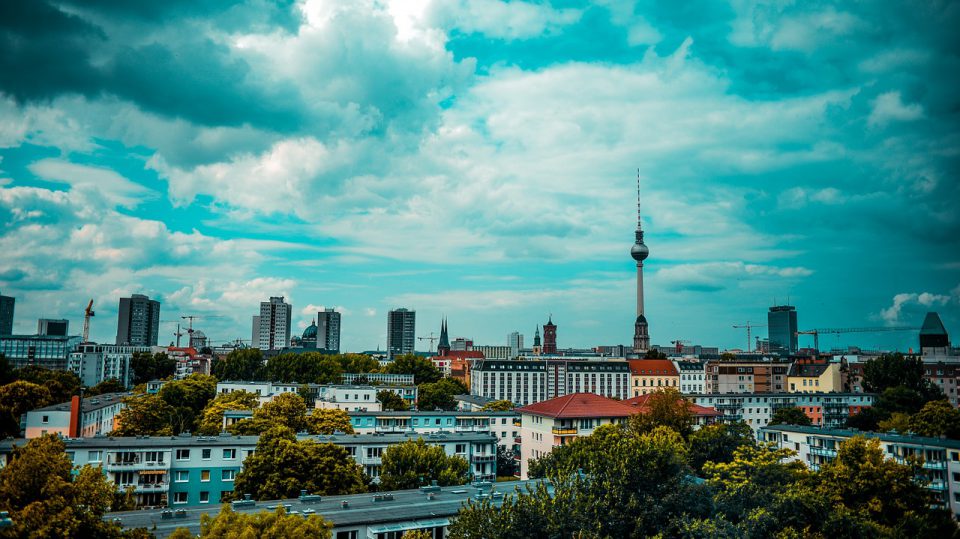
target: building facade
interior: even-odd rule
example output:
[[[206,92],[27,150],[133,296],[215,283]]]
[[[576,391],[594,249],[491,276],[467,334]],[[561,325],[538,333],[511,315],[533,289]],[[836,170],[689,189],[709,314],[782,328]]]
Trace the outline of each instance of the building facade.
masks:
[[[131,387],[134,374],[130,367],[130,362],[134,353],[152,353],[152,347],[146,346],[116,345],[89,343],[81,343],[75,351],[70,353],[68,359],[67,369],[74,373],[80,378],[82,385],[90,387],[109,379],[116,379],[125,387]]]
[[[147,296],[140,294],[133,294],[128,298],[120,298],[118,312],[118,326],[115,344],[120,345],[143,346],[157,346],[159,333],[160,311],[160,301],[152,300]]]
[[[543,325],[543,335],[542,354],[546,355],[557,354],[557,326],[552,321],[552,315],[546,324]]]
[[[778,447],[793,450],[797,454],[790,459],[805,463],[809,468],[816,470],[836,458],[840,444],[855,436],[879,440],[881,450],[889,458],[903,464],[912,458],[920,459],[922,471],[928,481],[927,486],[937,505],[949,511],[955,520],[960,518],[960,441],[898,434],[854,431],[839,429],[821,429],[812,427],[785,425],[763,427],[757,436],[761,441],[772,442]]]
[[[687,399],[695,404],[714,409],[723,414],[716,419],[723,422],[743,421],[756,431],[760,428],[768,425],[777,409],[787,407],[797,407],[809,417],[814,425],[832,428],[845,426],[847,418],[874,404],[877,395],[865,393],[784,393],[729,394],[724,395],[712,394],[688,395]]]
[[[318,313],[317,320],[317,347],[322,348],[333,353],[340,353],[341,313],[336,311],[332,308],[326,308]]]
[[[830,392],[839,392],[844,390],[844,382],[841,370],[846,364],[836,363],[819,360],[797,360],[791,365],[788,375],[786,384],[788,392],[807,392],[811,393]]]
[[[518,357],[520,353],[524,348],[524,335],[516,331],[515,331],[508,334],[507,339],[507,343],[510,348],[510,355],[508,359],[512,359]]]
[[[528,478],[530,460],[540,458],[552,452],[554,448],[568,444],[577,438],[591,435],[596,428],[602,425],[623,423],[631,416],[639,412],[636,408],[625,403],[591,393],[574,393],[521,407],[515,411],[520,414],[520,435],[521,441],[520,476],[522,480]]]
[[[509,346],[483,345],[473,346],[471,351],[482,353],[482,358],[493,359],[503,359],[505,360],[513,358],[517,356],[512,356],[512,348]]]
[[[284,297],[270,297],[269,301],[260,303],[260,311],[258,316],[253,317],[253,328],[254,332],[252,346],[264,350],[279,350],[289,347],[290,343],[291,329],[292,305],[284,301]]]
[[[625,399],[630,396],[630,369],[626,361],[593,361],[554,359],[535,359],[531,360],[479,360],[474,362],[470,374],[470,385],[472,394],[497,400],[507,400],[522,406],[573,393],[588,392],[612,398]]]
[[[13,328],[15,305],[15,298],[11,296],[7,296],[0,294],[0,336],[11,335],[13,334]]]
[[[472,411],[358,411],[350,413],[351,423],[355,432],[359,434],[390,433],[409,433],[426,434],[444,432],[471,432],[490,433],[496,436],[498,445],[518,455],[520,447],[519,436],[520,419],[518,412]]]
[[[116,427],[116,416],[126,407],[121,400],[130,393],[109,393],[86,398],[81,401],[78,396],[69,402],[44,407],[29,411],[25,415],[25,438],[30,439],[49,434],[58,434],[63,437],[83,437],[104,436]]]
[[[786,305],[770,307],[768,313],[768,323],[769,347],[771,352],[779,353],[781,355],[791,355],[796,353],[798,349],[798,337],[797,312],[794,306]]]
[[[642,359],[627,361],[631,372],[631,396],[635,397],[652,393],[665,388],[678,389],[680,377],[674,363],[668,360]]]
[[[38,324],[37,335],[66,336],[69,334],[69,321],[65,319],[50,319],[42,318],[38,320]]]
[[[709,360],[706,365],[705,393],[763,393],[782,392],[787,390],[786,381],[789,370],[792,363],[785,361],[731,361]]]
[[[674,364],[679,374],[679,389],[682,394],[701,394],[706,392],[706,375],[705,364],[699,362],[687,361],[674,361]]]
[[[19,368],[31,365],[57,370],[66,370],[70,354],[77,349],[82,337],[75,336],[5,335],[0,337],[0,354],[4,355],[13,368]]]
[[[388,312],[387,336],[387,348],[388,360],[392,361],[396,355],[414,354],[416,337],[415,333],[416,321],[416,311],[403,308],[399,308]]]

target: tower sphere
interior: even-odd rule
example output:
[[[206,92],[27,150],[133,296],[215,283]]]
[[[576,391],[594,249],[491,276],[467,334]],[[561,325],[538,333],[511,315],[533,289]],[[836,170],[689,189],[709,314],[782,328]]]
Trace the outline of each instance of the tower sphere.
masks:
[[[635,243],[632,247],[630,252],[633,259],[637,261],[643,261],[648,257],[649,253],[649,249],[645,244],[641,243]]]

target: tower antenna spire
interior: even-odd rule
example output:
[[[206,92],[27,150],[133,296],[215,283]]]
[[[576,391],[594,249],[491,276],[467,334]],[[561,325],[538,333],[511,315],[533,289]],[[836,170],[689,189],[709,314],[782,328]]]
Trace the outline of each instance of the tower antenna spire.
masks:
[[[638,229],[641,228],[641,217],[640,194],[640,170],[638,167],[637,172],[637,217]]]

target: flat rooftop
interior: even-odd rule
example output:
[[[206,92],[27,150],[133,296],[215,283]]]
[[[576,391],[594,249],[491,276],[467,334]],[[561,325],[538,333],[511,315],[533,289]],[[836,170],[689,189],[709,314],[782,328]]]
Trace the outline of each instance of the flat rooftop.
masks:
[[[85,413],[92,412],[119,403],[123,397],[129,396],[133,393],[127,392],[121,393],[110,393],[93,396],[85,397],[82,402],[82,411]],[[32,410],[29,412],[69,412],[71,408],[71,401],[50,405]]]
[[[760,427],[760,432],[777,432],[798,433],[814,435],[843,437],[847,438],[857,436],[861,436],[869,438],[877,438],[886,442],[931,446],[943,448],[960,449],[960,440],[954,440],[943,438],[926,437],[912,434],[889,433],[862,431],[855,429],[823,428],[811,426],[787,425],[775,425]]]
[[[281,504],[287,507],[287,512],[309,510],[333,523],[335,528],[366,526],[415,521],[442,525],[468,501],[490,497],[498,506],[504,497],[519,490],[524,492],[527,487],[534,488],[543,480],[538,480],[485,483],[482,489],[475,485],[440,487],[429,500],[425,490],[418,489],[348,495],[325,496],[318,502],[301,502],[298,498],[257,502],[255,506],[234,508],[236,512],[245,513],[274,510]],[[222,507],[218,505],[175,506],[171,509],[183,516],[163,518],[162,513],[168,509],[154,509],[107,513],[103,519],[108,521],[118,519],[123,528],[146,528],[159,538],[165,538],[178,528],[184,527],[194,534],[199,534],[201,514],[216,515]],[[374,496],[392,495],[392,499],[375,501]],[[348,507],[342,507],[345,500]]]

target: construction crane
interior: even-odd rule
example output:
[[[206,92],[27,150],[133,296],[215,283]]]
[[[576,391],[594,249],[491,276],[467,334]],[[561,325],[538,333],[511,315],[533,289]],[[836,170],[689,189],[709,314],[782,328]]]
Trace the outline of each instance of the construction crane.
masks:
[[[677,339],[679,340],[669,341],[672,342],[670,343],[675,345],[675,350],[677,354],[682,354],[683,350],[683,346],[684,344],[688,344],[691,342],[688,340]]]
[[[418,340],[422,341],[427,340],[425,341],[429,341],[430,345],[429,351],[432,352],[433,350],[433,343],[439,339],[432,331],[428,336],[420,337],[418,337]]]
[[[755,324],[751,324],[749,320],[745,324],[741,325],[733,325],[732,327],[736,329],[746,328],[747,348],[747,353],[752,352],[752,343],[751,334],[752,328],[767,327],[767,325]]]
[[[892,327],[868,327],[846,328],[821,328],[809,330],[797,331],[795,335],[812,335],[814,339],[814,347],[819,353],[819,334],[833,334],[856,333],[890,332],[901,331],[911,331],[922,329],[918,327],[890,326]]]
[[[89,341],[90,318],[96,315],[92,308],[93,304],[93,299],[90,299],[88,304],[84,311],[84,320],[82,337],[84,343],[90,342]]]
[[[220,315],[186,315],[181,317],[181,319],[190,321],[189,322],[187,333],[192,335],[193,331],[192,324],[195,319],[214,319],[225,318]]]

